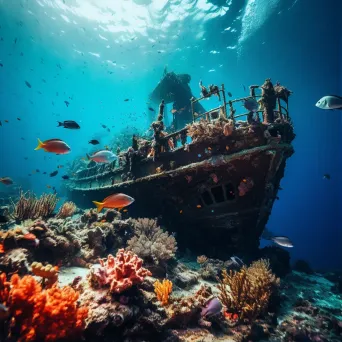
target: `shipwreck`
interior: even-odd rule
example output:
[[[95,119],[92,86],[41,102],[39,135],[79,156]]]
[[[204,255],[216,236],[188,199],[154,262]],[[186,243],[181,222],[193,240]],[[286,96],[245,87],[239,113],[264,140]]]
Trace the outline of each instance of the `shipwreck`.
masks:
[[[177,241],[187,247],[192,246],[200,251],[219,256],[221,250],[231,253],[254,251],[258,248],[260,236],[270,215],[273,204],[277,197],[287,160],[294,152],[291,143],[295,136],[289,112],[289,97],[292,92],[278,83],[274,86],[269,78],[260,86],[256,85],[250,86],[250,96],[237,99],[227,99],[224,85],[220,86],[211,85],[207,88],[201,84],[201,98],[190,97],[187,103],[177,101],[172,97],[166,98],[167,90],[166,82],[170,81],[170,74],[166,74],[157,87],[153,94],[154,101],[160,101],[158,117],[152,124],[153,138],[144,139],[134,136],[131,147],[119,153],[118,160],[110,164],[93,164],[82,170],[72,171],[67,186],[70,198],[78,205],[85,208],[93,207],[92,201],[102,199],[114,193],[122,192],[135,198],[135,202],[121,214],[136,217],[159,217],[170,230],[178,232]],[[163,123],[165,103],[177,102],[173,109],[174,121],[183,118],[172,126],[174,131],[167,133]],[[203,99],[216,96],[219,104],[216,108],[207,111],[199,104]],[[178,130],[179,122],[185,123],[180,109],[187,111],[188,123]],[[187,78],[182,74],[182,87],[186,86],[189,91]],[[175,88],[175,73],[171,78],[173,90]],[[238,112],[238,108],[249,108],[241,113]]]

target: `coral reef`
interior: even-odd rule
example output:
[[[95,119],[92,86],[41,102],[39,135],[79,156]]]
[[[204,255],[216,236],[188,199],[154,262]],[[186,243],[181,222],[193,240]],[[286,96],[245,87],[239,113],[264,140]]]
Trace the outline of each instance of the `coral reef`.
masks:
[[[7,281],[6,276],[3,272],[0,276],[0,298],[1,302],[7,309],[7,321],[6,328],[2,331],[4,339],[8,338],[19,342],[42,341],[54,341],[65,338],[76,338],[80,336],[85,325],[85,320],[88,314],[88,307],[83,307],[78,308],[77,303],[79,295],[76,291],[69,287],[60,288],[54,287],[44,291],[32,276],[25,276],[21,278],[16,274],[12,276],[10,281]]]
[[[116,293],[120,293],[130,288],[134,285],[142,283],[147,275],[151,275],[150,271],[142,267],[142,259],[138,258],[138,256],[129,251],[127,253],[124,249],[120,249],[117,253],[115,257],[111,255],[108,256],[106,261],[100,259],[100,267],[92,267],[90,275],[90,281],[93,286],[97,287],[101,287],[109,285],[110,292]]]
[[[172,282],[169,280],[168,279],[164,279],[161,283],[158,279],[154,284],[154,287],[157,298],[160,303],[164,306],[168,304],[169,302],[169,298],[172,291]]]
[[[276,286],[279,286],[279,279],[274,276],[270,270],[268,260],[261,259],[261,260],[252,263],[252,265],[248,268],[244,266],[239,272],[233,271],[228,272],[224,269],[222,273],[222,278],[219,283],[218,288],[220,291],[220,299],[227,309],[228,313],[236,314],[240,320],[246,319],[252,321],[263,313],[267,308],[270,297]]]
[[[192,123],[187,125],[187,134],[191,137],[193,142],[198,142],[214,140],[223,135],[226,136],[230,136],[233,132],[234,128],[234,124],[232,120],[230,120],[220,117],[220,119],[213,122],[209,122],[203,119],[197,122]]]
[[[51,216],[56,206],[58,199],[55,194],[43,194],[38,198],[33,194],[29,192],[24,194],[25,193],[21,192],[19,200],[15,203],[13,203],[13,211],[12,215],[17,221],[21,221],[29,219],[33,219],[44,218]]]
[[[156,221],[151,219],[146,219],[139,218],[141,219],[133,220],[133,223],[135,232],[135,236],[128,241],[128,245],[127,249],[132,251],[140,257],[147,261],[155,262],[155,264],[159,264],[159,262],[168,260],[174,256],[177,249],[177,244],[174,236],[170,235],[166,232],[165,232],[158,226]]]
[[[60,208],[57,214],[56,213],[56,218],[60,218],[64,219],[73,215],[75,212],[77,208],[75,204],[73,202],[69,201],[70,202],[65,202]]]
[[[49,264],[44,266],[42,263],[34,262],[31,265],[32,272],[34,275],[42,278],[42,285],[44,288],[48,288],[55,284],[57,282],[58,278],[58,268],[56,265],[55,267]]]

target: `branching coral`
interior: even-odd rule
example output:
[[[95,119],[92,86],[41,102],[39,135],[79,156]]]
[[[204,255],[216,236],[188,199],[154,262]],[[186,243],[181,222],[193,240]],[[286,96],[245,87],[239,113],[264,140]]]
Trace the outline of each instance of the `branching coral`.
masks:
[[[155,264],[159,264],[160,261],[164,261],[169,259],[173,257],[177,249],[177,244],[174,236],[170,235],[166,232],[165,232],[158,226],[156,221],[152,219],[142,218],[133,221],[135,232],[135,236],[128,241],[128,245],[127,249],[132,251],[139,256],[145,260],[151,259]]]
[[[107,260],[100,259],[100,267],[92,267],[90,274],[90,281],[93,286],[99,286],[101,287],[109,285],[110,287],[110,292],[117,293],[121,293],[134,285],[142,283],[145,277],[151,275],[150,271],[142,267],[142,259],[138,258],[138,256],[129,251],[128,252],[121,248],[117,253],[115,258],[113,255],[108,255]]]
[[[228,273],[224,269],[222,273],[222,279],[217,287],[220,291],[220,299],[230,313],[238,315],[240,320],[245,319],[251,321],[260,315],[266,310],[270,297],[276,286],[279,286],[279,279],[274,276],[269,267],[269,261],[262,259],[255,262],[249,267],[244,266],[239,272],[231,271]]]
[[[88,309],[85,307],[77,308],[77,301],[79,296],[78,292],[67,286],[62,288],[53,287],[47,290],[42,290],[42,288],[32,276],[25,276],[21,278],[17,275],[13,275],[10,282],[8,282],[4,273],[0,275],[0,302],[8,308],[8,330],[5,337],[19,342],[44,341],[55,341],[59,339],[72,338],[76,338],[82,331],[84,327],[84,322],[88,314]]]
[[[187,125],[187,134],[191,137],[194,142],[198,142],[210,140],[214,138],[219,137],[223,135],[226,136],[230,136],[234,129],[234,125],[232,121],[221,117],[220,119],[213,122],[209,122],[203,119],[197,122],[192,123]]]
[[[158,279],[154,284],[154,290],[157,297],[158,301],[160,301],[163,306],[167,305],[169,302],[169,298],[172,291],[172,283],[170,280],[166,279],[164,279],[161,283]]]
[[[64,219],[73,215],[75,212],[77,208],[75,204],[73,202],[69,201],[70,202],[65,202],[60,208],[56,216],[58,218],[62,218]]]
[[[15,220],[21,221],[29,219],[36,219],[41,217],[44,218],[52,215],[58,201],[57,195],[53,194],[43,194],[38,198],[32,193],[28,192],[27,194],[21,193],[19,200],[15,203],[13,203],[13,211],[12,215]]]

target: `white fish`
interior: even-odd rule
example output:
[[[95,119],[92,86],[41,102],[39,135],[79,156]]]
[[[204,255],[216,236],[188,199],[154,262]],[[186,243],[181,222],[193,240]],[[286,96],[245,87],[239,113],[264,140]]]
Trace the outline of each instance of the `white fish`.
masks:
[[[293,244],[288,237],[284,236],[274,236],[269,239],[271,240],[275,243],[283,247],[291,248],[295,246]]]
[[[98,163],[108,163],[112,162],[117,159],[117,156],[115,154],[108,150],[103,150],[101,151],[96,152],[91,156],[87,155],[88,159],[90,159]]]
[[[322,97],[318,102],[317,102],[315,106],[321,109],[329,110],[338,109],[342,109],[342,98],[341,96],[333,95],[330,95]]]

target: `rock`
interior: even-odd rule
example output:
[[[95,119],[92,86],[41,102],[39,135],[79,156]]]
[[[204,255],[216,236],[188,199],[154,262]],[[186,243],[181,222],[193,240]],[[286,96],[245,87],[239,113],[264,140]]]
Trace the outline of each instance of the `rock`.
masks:
[[[269,259],[271,270],[279,277],[283,277],[291,271],[290,262],[290,256],[289,252],[279,247],[273,246],[268,246],[260,250],[260,258],[261,258]]]
[[[167,342],[212,342],[217,341],[217,340],[214,335],[211,334],[207,329],[195,328],[194,329],[176,330],[170,330],[169,333],[169,337],[164,341]]]
[[[296,261],[293,266],[293,269],[299,272],[305,273],[308,274],[312,274],[314,273],[309,264],[304,260],[299,259],[299,260]]]
[[[22,275],[26,274],[30,272],[30,265],[33,260],[31,254],[27,249],[21,248],[17,248],[8,251],[7,253],[0,258],[0,271],[8,273],[14,273],[18,272],[18,274]]]
[[[198,274],[194,271],[193,271],[188,268],[183,264],[179,263],[172,271],[172,276],[171,276],[173,283],[183,289],[187,289],[194,285],[198,283]]]

